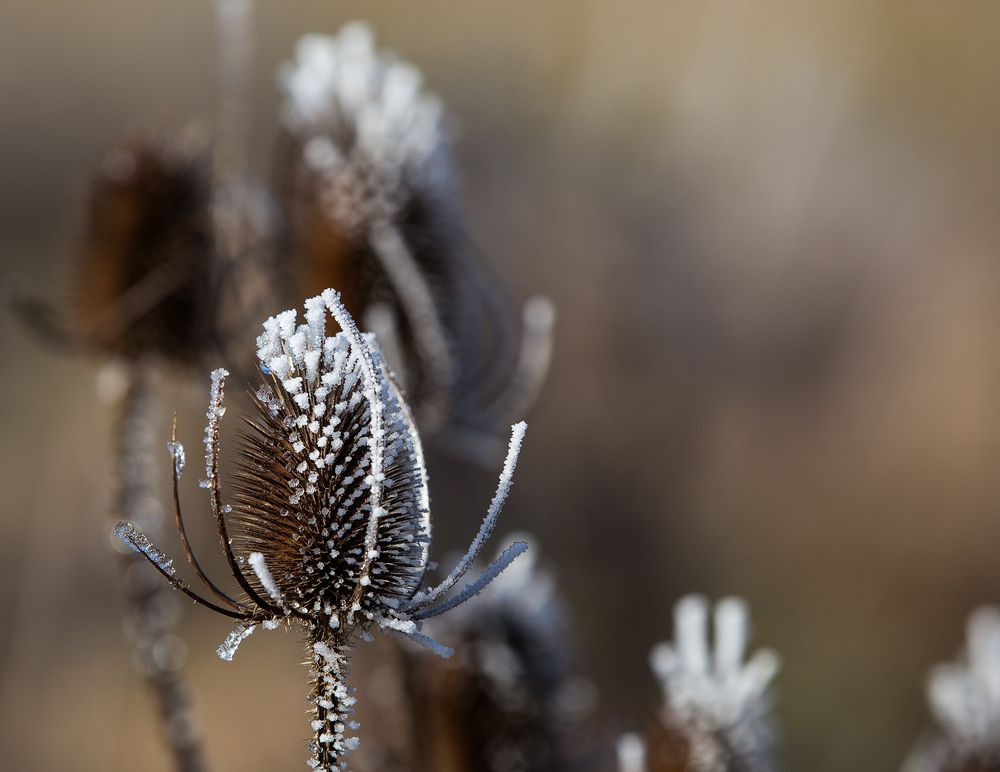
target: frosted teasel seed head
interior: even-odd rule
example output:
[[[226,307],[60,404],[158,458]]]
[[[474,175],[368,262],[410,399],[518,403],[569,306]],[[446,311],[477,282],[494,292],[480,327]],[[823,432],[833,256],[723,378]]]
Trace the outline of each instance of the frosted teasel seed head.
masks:
[[[507,298],[479,262],[461,227],[457,204],[447,118],[439,99],[425,90],[419,69],[376,47],[369,27],[354,21],[332,36],[308,35],[299,40],[294,60],[281,67],[278,80],[285,97],[282,113],[284,133],[278,154],[279,198],[287,208],[287,249],[296,283],[309,293],[334,284],[342,289],[347,307],[377,334],[399,376],[423,431],[442,434],[466,456],[495,456],[497,430],[524,413],[536,398],[548,370],[554,314],[549,300],[535,297],[523,310],[520,350],[515,352],[518,322]]]
[[[938,735],[917,746],[904,766],[904,772],[958,772],[1000,769],[1000,607],[984,606],[973,611],[968,618],[965,645],[954,662],[940,664],[931,670],[927,683],[927,695],[929,706],[939,728]]]
[[[345,25],[335,36],[308,34],[298,41],[294,59],[279,70],[279,82],[285,98],[281,113],[284,128],[302,143],[302,163],[325,182],[329,211],[341,227],[352,232],[363,231],[370,222],[395,220],[413,195],[441,195],[450,178],[450,163],[446,152],[447,137],[441,100],[424,89],[422,73],[414,66],[376,48],[370,28],[359,21]]]
[[[432,621],[433,636],[454,646],[458,655],[446,661],[422,656],[409,677],[412,714],[429,716],[423,746],[429,759],[452,758],[456,768],[496,772],[514,768],[530,770],[561,770],[578,768],[583,757],[582,722],[594,705],[595,688],[576,673],[569,619],[552,577],[536,564],[537,551],[532,549],[485,590],[479,601]],[[532,537],[516,535],[516,539],[534,546]]]
[[[773,769],[769,686],[779,667],[778,656],[771,650],[759,650],[744,662],[749,633],[749,612],[745,602],[738,598],[723,598],[711,610],[706,598],[690,594],[679,600],[674,609],[674,641],[659,643],[651,652],[650,665],[660,684],[663,698],[659,724],[650,732],[645,749],[645,768],[651,770],[682,768],[702,772],[721,772],[736,769],[752,772],[767,772]],[[638,753],[628,752],[621,756],[633,767],[640,763]],[[714,640],[709,637],[710,611],[713,618]]]
[[[295,626],[305,631],[313,680],[313,769],[338,769],[357,740],[347,736],[354,699],[347,683],[349,648],[375,628],[408,638],[447,657],[451,651],[420,631],[423,621],[456,607],[480,592],[527,548],[522,542],[511,545],[474,581],[452,594],[476,559],[493,530],[510,486],[525,426],[516,424],[497,491],[468,553],[440,584],[420,590],[428,562],[430,534],[429,498],[420,441],[409,412],[371,336],[362,335],[334,291],[306,300],[303,322],[290,310],[268,319],[256,345],[263,382],[253,395],[254,415],[246,417],[234,481],[233,505],[224,504],[219,469],[219,430],[224,408],[226,370],[214,370],[205,436],[206,464],[203,486],[209,491],[219,537],[232,575],[242,593],[230,596],[207,577],[189,547],[179,506],[175,514],[187,560],[216,601],[203,598],[177,577],[171,560],[128,523],[120,523],[115,532],[128,545],[145,556],[174,586],[200,603],[239,622],[217,653],[228,661],[257,627]],[[170,445],[176,499],[182,449],[174,437]],[[342,332],[326,336],[326,313],[332,313]]]

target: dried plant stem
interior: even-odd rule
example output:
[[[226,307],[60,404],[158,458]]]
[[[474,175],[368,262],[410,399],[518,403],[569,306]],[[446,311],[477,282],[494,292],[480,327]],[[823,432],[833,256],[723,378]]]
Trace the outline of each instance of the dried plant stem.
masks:
[[[218,108],[213,169],[213,214],[217,245],[223,257],[233,261],[246,252],[249,229],[245,223],[248,192],[250,111],[249,96],[254,34],[254,10],[252,0],[216,0],[215,4],[219,57]]]
[[[153,692],[165,741],[174,759],[174,768],[180,772],[204,772],[208,769],[201,745],[200,732],[194,719],[189,690],[182,676],[183,646],[172,632],[176,601],[169,589],[137,553],[122,554],[119,562],[127,610],[128,626],[132,639],[135,665]],[[157,525],[149,508],[157,500],[154,489],[155,407],[151,375],[146,364],[140,362],[128,365],[128,383],[116,407],[113,429],[114,518],[121,519],[127,517],[142,523],[146,530],[155,532]]]
[[[313,738],[309,745],[313,755],[307,764],[319,772],[332,772],[343,768],[343,758],[357,746],[357,738],[345,736],[345,731],[356,728],[351,718],[355,699],[352,695],[353,689],[348,685],[349,657],[345,649],[314,639],[307,649],[312,687],[309,700],[312,705],[311,727],[313,731]]]

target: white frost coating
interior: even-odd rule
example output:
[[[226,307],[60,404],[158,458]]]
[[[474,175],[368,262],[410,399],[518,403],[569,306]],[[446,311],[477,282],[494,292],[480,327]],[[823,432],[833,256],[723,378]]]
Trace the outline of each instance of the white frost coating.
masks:
[[[367,339],[362,335],[341,301],[339,294],[330,288],[322,292],[322,300],[341,328],[351,341],[352,347],[362,362],[365,381],[364,393],[370,407],[370,438],[369,442],[371,459],[370,473],[372,480],[369,490],[370,512],[365,540],[365,555],[358,573],[359,579],[358,589],[367,585],[365,580],[369,579],[372,561],[370,555],[376,544],[380,517],[386,511],[380,506],[384,476],[385,433],[383,420],[384,406],[381,396],[381,370],[377,376],[372,350]],[[317,302],[315,298],[307,302],[307,309],[310,302]]]
[[[208,484],[201,487],[209,487],[215,475],[215,455],[216,451],[215,444],[218,433],[219,422],[225,411],[222,401],[224,392],[225,379],[229,374],[227,370],[220,368],[211,372],[211,382],[209,406],[206,414],[208,421],[205,431],[205,437],[204,442],[206,450],[206,481]]]
[[[265,590],[272,599],[280,605],[284,605],[284,599],[283,595],[266,563],[264,555],[259,552],[251,552],[248,557],[248,562]]]
[[[666,724],[685,733],[690,741],[695,768],[715,769],[721,764],[719,747],[713,739],[713,734],[722,733],[731,749],[751,769],[767,769],[770,740],[768,687],[779,667],[777,655],[769,650],[759,650],[747,662],[743,661],[748,637],[749,615],[745,602],[737,598],[726,598],[717,603],[714,610],[714,649],[709,646],[709,604],[703,596],[688,595],[675,605],[675,641],[658,644],[651,652],[650,663],[663,691],[663,719]]]
[[[967,621],[967,643],[956,662],[939,665],[931,671],[927,686],[928,700],[933,714],[958,752],[967,756],[978,755],[991,757],[1000,752],[1000,607],[987,606],[975,609]]]
[[[616,744],[616,752],[618,763],[618,772],[646,772],[646,747],[641,737],[634,733],[627,733],[619,738]]]
[[[439,615],[460,605],[481,592],[509,566],[515,559],[528,550],[528,544],[521,542],[516,542],[504,550],[498,558],[490,564],[477,580],[464,588],[461,592],[436,606],[424,607],[413,614],[413,618],[419,620]]]
[[[219,658],[225,661],[231,661],[236,653],[241,643],[255,631],[257,625],[241,623],[234,628],[223,642],[217,649],[217,654]]]
[[[434,588],[417,593],[406,606],[410,608],[421,608],[431,604],[448,592],[466,572],[479,555],[485,543],[492,533],[511,486],[519,454],[528,425],[522,421],[513,426],[507,454],[500,476],[498,486],[486,515],[477,534],[467,552],[445,580]]]
[[[115,535],[125,544],[136,552],[144,555],[168,576],[173,577],[177,571],[173,565],[173,560],[151,543],[145,535],[130,523],[126,522],[119,522],[114,529]]]
[[[184,447],[180,442],[175,441],[167,442],[167,449],[174,463],[174,469],[178,478],[182,475],[186,464],[186,459]]]
[[[304,151],[305,163],[328,180],[332,190],[331,213],[344,228],[356,228],[373,219],[391,219],[405,202],[407,183],[434,186],[447,180],[447,169],[442,167],[441,150],[444,143],[443,114],[439,98],[424,91],[422,75],[415,67],[375,48],[372,33],[366,25],[356,22],[345,25],[335,36],[308,34],[297,43],[294,62],[285,63],[279,70],[278,79],[285,98],[281,115],[286,129],[306,140]]]

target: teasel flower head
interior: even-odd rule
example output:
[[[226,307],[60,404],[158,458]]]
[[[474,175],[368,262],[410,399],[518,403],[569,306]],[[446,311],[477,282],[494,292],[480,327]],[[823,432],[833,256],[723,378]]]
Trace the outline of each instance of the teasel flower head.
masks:
[[[285,246],[294,282],[308,293],[330,285],[341,287],[345,304],[378,338],[401,379],[422,431],[461,433],[491,431],[530,404],[544,380],[549,361],[553,315],[550,302],[537,298],[526,307],[520,355],[511,349],[511,329],[518,325],[496,284],[480,264],[460,225],[447,117],[439,99],[425,89],[419,69],[376,47],[369,27],[357,22],[346,25],[336,36],[308,35],[299,40],[294,60],[281,68],[279,80],[285,99],[282,115],[284,132],[278,155],[278,199],[288,207]]]
[[[213,215],[212,149],[194,124],[181,129],[152,132],[116,146],[105,155],[87,187],[82,209],[82,222],[76,241],[75,277],[62,302],[54,302],[14,288],[10,301],[14,311],[36,332],[59,347],[121,361],[155,358],[183,365],[194,365],[223,349],[237,326],[244,322],[231,301],[231,294],[251,287],[258,296],[262,266],[243,259],[238,266],[221,257]],[[252,245],[256,262],[272,227],[258,187],[246,197],[246,243]]]
[[[14,309],[34,327],[60,344],[126,359],[153,353],[184,361],[202,349],[210,335],[211,281],[205,280],[211,266],[210,177],[203,146],[188,132],[158,134],[115,147],[105,156],[88,189],[78,249],[77,279],[68,302],[55,307],[26,295],[14,298]]]
[[[126,544],[144,555],[174,586],[202,604],[239,622],[217,651],[221,658],[231,660],[240,644],[259,625],[269,630],[284,624],[304,630],[313,675],[311,768],[326,770],[345,768],[343,758],[357,743],[350,718],[354,698],[347,683],[349,648],[376,628],[408,638],[446,656],[452,652],[419,630],[423,621],[455,607],[477,594],[527,547],[515,542],[475,580],[458,593],[450,594],[476,559],[493,530],[510,486],[525,426],[516,424],[497,492],[466,555],[440,584],[420,590],[427,566],[430,534],[429,498],[420,442],[409,413],[371,337],[361,334],[334,291],[306,300],[304,324],[290,310],[267,320],[258,342],[258,359],[263,382],[254,395],[254,416],[247,417],[235,477],[233,503],[225,505],[219,471],[219,427],[224,408],[225,369],[213,372],[206,435],[206,471],[202,486],[208,488],[222,548],[241,595],[235,597],[218,588],[203,572],[188,544],[179,505],[176,512],[178,530],[189,562],[215,600],[204,599],[178,578],[172,561],[129,523],[120,523],[115,531]],[[173,440],[170,447],[174,462],[175,502],[184,449]],[[326,312],[331,312],[343,331],[329,338],[325,333]]]
[[[644,741],[636,735],[626,735],[618,744],[619,772],[671,772],[685,770],[696,772],[767,772],[773,769],[769,685],[778,669],[778,656],[770,650],[760,650],[744,663],[749,630],[749,613],[744,600],[726,597],[714,606],[714,646],[708,641],[709,605],[704,597],[689,594],[675,605],[675,641],[658,644],[651,653],[651,666],[661,686],[664,701],[659,716]]]
[[[938,733],[919,744],[903,767],[904,772],[988,772],[1000,769],[1000,607],[987,606],[976,609],[968,619],[966,644],[957,661],[936,666],[929,675],[927,685],[928,702],[939,729]]]
[[[583,768],[583,722],[594,703],[594,688],[574,671],[572,639],[568,617],[551,575],[536,565],[533,550],[484,591],[480,601],[433,622],[434,637],[455,645],[458,655],[446,661],[423,656],[411,663],[413,670],[409,678],[412,715],[416,723],[423,768],[444,772],[498,772],[515,769],[525,772],[564,772]]]

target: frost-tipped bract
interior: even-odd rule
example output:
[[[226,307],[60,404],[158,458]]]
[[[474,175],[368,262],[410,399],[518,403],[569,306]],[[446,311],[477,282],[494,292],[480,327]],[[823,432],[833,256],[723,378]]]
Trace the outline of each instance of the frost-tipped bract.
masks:
[[[391,379],[372,338],[362,335],[332,289],[306,301],[304,324],[290,310],[268,320],[258,341],[258,358],[263,382],[254,395],[254,415],[246,418],[234,480],[233,504],[224,504],[219,469],[219,425],[224,412],[225,369],[213,372],[205,441],[206,454],[204,487],[209,491],[219,537],[233,577],[241,591],[235,597],[209,580],[189,547],[179,504],[176,509],[178,531],[189,562],[214,599],[203,598],[177,577],[171,560],[128,523],[120,523],[115,531],[125,543],[145,556],[173,585],[202,604],[239,622],[218,650],[219,657],[228,660],[256,627],[297,626],[305,630],[313,678],[312,767],[321,770],[343,769],[343,758],[358,742],[347,734],[354,700],[347,682],[349,648],[374,627],[414,640],[447,657],[450,651],[420,631],[421,623],[473,597],[527,547],[515,542],[470,585],[450,595],[474,562],[492,532],[509,488],[526,425],[515,425],[497,492],[467,554],[439,585],[419,591],[427,567],[430,536],[429,498],[420,442],[407,407]],[[171,443],[175,502],[182,450],[175,438]],[[324,331],[327,311],[331,312],[343,331],[329,338]]]

